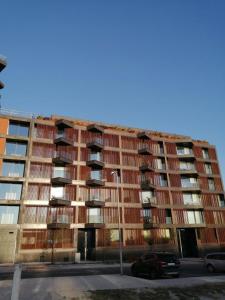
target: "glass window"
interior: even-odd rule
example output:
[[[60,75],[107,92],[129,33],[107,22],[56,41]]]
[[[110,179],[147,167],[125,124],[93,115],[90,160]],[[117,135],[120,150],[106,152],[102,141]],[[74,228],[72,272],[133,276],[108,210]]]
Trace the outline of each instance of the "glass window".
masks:
[[[12,121],[10,121],[8,134],[11,135],[19,136],[23,136],[27,137],[29,133],[29,125],[25,123],[21,123]]]
[[[187,214],[188,224],[199,224],[203,223],[203,216],[201,211],[187,211]]]
[[[209,159],[209,154],[208,149],[204,148],[203,147],[202,152],[203,158],[208,159]]]
[[[100,180],[102,179],[101,173],[102,174],[100,170],[91,170],[91,179]]]
[[[91,223],[103,223],[103,216],[101,214],[101,209],[99,208],[89,208],[88,211],[88,222]]]
[[[213,179],[208,179],[208,182],[209,190],[211,190],[211,191],[215,190],[215,184]]]
[[[192,149],[187,147],[179,146],[177,146],[177,154],[180,155],[188,155],[193,153]]]
[[[101,199],[101,191],[102,190],[93,188],[91,189],[90,190],[90,200],[95,201],[100,201]]]
[[[154,197],[154,192],[152,191],[143,191],[139,194],[141,194],[141,202],[144,203],[150,203],[152,198]]]
[[[101,153],[99,152],[93,152],[91,153],[90,154],[90,158],[88,159],[93,160],[101,161]]]
[[[23,177],[24,173],[24,163],[20,162],[12,161],[3,161],[2,174],[2,176]]]
[[[196,187],[197,185],[197,179],[193,177],[182,177],[181,179],[181,183],[182,187],[186,188],[191,187]]]
[[[19,207],[17,206],[0,206],[0,224],[17,224],[19,211]]]
[[[54,187],[51,187],[51,198],[63,198],[64,196],[64,187],[58,186]]]
[[[7,141],[6,144],[5,154],[7,155],[24,156],[26,155],[27,147],[27,143],[21,142]]]
[[[160,186],[164,187],[167,186],[167,178],[165,174],[160,174],[159,178],[160,182]]]
[[[157,169],[161,169],[161,170],[165,169],[165,161],[163,159],[159,158],[157,159],[156,160],[156,167]]]
[[[207,163],[204,164],[206,174],[212,174],[212,169],[211,164]]]
[[[53,169],[53,177],[65,177],[65,167],[59,166],[55,166]]]
[[[193,163],[184,161],[180,161],[180,170],[194,170],[195,168]]]
[[[184,193],[183,196],[183,200],[184,204],[188,204],[186,205],[190,204],[188,205],[200,204],[200,196],[198,194],[190,193]]]
[[[20,200],[21,196],[22,186],[22,184],[14,183],[0,183],[0,199],[11,200]]]

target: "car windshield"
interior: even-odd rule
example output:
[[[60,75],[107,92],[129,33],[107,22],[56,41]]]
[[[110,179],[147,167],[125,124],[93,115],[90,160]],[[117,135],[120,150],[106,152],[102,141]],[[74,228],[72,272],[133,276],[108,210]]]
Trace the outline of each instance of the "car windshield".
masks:
[[[177,256],[173,254],[157,254],[158,258],[163,261],[168,262],[174,261],[177,260]]]

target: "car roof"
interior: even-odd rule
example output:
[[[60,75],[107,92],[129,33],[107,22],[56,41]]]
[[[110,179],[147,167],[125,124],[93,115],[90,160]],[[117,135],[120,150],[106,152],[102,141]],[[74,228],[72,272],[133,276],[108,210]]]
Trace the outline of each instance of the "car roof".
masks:
[[[205,256],[213,255],[216,255],[221,254],[225,255],[225,252],[215,252],[211,253],[209,253]]]

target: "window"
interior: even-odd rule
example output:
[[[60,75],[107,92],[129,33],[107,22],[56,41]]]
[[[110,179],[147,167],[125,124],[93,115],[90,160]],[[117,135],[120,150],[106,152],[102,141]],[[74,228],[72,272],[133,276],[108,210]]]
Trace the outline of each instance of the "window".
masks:
[[[29,133],[29,125],[26,123],[22,123],[11,121],[10,121],[8,134],[11,135],[19,136],[23,136],[27,137]]]
[[[166,169],[165,168],[165,163],[164,159],[159,158],[157,159],[156,160],[156,168],[160,170]]]
[[[88,222],[91,223],[103,223],[103,216],[101,214],[101,209],[99,208],[89,208],[88,211]]]
[[[179,146],[175,147],[177,148],[177,155],[189,155],[193,153],[192,149],[187,147]]]
[[[141,202],[144,203],[148,203],[152,202],[154,196],[154,192],[152,191],[142,191],[140,194],[141,198]]]
[[[199,224],[203,223],[203,216],[201,211],[187,211],[187,220],[188,224]]]
[[[0,199],[11,200],[20,200],[21,196],[22,186],[22,184],[12,183],[0,183]]]
[[[208,179],[208,182],[209,190],[214,191],[215,189],[215,184],[213,179]]]
[[[19,207],[17,206],[0,206],[0,224],[17,224],[19,211]]]
[[[185,188],[197,187],[198,186],[197,179],[193,177],[182,177],[181,180],[181,186]]]
[[[100,170],[91,170],[91,179],[97,180],[101,180],[102,178],[101,174],[102,176],[102,174]]]
[[[20,162],[12,161],[5,161],[4,159],[3,163],[2,172],[2,176],[17,177],[23,177],[24,173],[24,163]]]
[[[211,164],[207,163],[204,164],[206,174],[212,174],[212,169]]]
[[[51,198],[63,198],[64,196],[64,187],[58,186],[54,187],[51,187]]]
[[[209,154],[208,149],[204,148],[202,150],[202,154],[204,159],[209,159]]]
[[[24,156],[26,155],[27,147],[27,143],[21,142],[15,142],[7,141],[6,144],[5,154],[8,155],[20,156]]]
[[[171,224],[172,222],[172,220],[171,209],[167,209],[165,210],[166,214],[166,224]]]
[[[56,165],[53,169],[53,178],[62,177],[62,178],[66,177],[65,174],[65,167],[57,166]]]
[[[200,196],[199,194],[189,193],[184,193],[183,196],[183,203],[186,205],[199,205],[200,203]]]
[[[165,174],[160,174],[159,176],[160,186],[165,187],[168,185],[167,182],[167,178]]]
[[[99,152],[93,152],[91,153],[90,154],[89,159],[92,160],[101,161],[102,160],[101,157],[101,153]]]
[[[190,162],[182,161],[180,161],[180,170],[194,170],[195,168],[194,164]]]
[[[101,191],[102,190],[93,188],[91,189],[90,190],[90,200],[94,201],[98,201],[102,200],[101,197]]]
[[[225,200],[223,195],[218,195],[219,205],[221,207],[225,207]]]

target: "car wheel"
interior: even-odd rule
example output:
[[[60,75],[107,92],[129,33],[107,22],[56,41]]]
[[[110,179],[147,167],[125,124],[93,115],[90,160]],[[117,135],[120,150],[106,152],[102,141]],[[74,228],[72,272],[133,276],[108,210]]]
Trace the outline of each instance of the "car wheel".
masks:
[[[209,264],[207,266],[207,270],[211,273],[215,272],[215,267],[213,265]]]
[[[149,274],[149,278],[152,279],[156,279],[157,278],[157,274],[156,269],[155,271],[154,269],[150,271]]]
[[[137,277],[138,275],[138,273],[134,266],[131,268],[131,272],[134,277]]]

